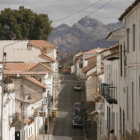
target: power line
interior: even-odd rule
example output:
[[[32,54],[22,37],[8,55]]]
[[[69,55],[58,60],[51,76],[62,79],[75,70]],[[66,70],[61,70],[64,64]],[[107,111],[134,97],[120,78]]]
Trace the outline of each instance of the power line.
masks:
[[[112,0],[107,1],[105,4],[104,4],[94,11],[90,12],[87,16],[88,16],[95,13],[110,3]]]
[[[97,9],[92,11],[86,15],[82,17],[81,18],[91,15],[97,12],[110,3],[112,0],[110,0],[108,1],[101,6],[97,8]],[[73,24],[75,22],[68,22],[68,24]],[[71,20],[75,21],[75,17],[74,19]]]
[[[74,15],[79,13],[87,9],[92,6],[93,6],[100,1],[102,0],[97,0],[97,1],[91,4],[86,7],[75,12],[70,15],[67,16],[62,18],[55,21],[53,22],[55,23],[68,18],[73,16]]]

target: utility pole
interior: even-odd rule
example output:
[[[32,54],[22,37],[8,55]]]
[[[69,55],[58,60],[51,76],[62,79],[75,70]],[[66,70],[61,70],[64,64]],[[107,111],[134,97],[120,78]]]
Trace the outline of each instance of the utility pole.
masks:
[[[44,103],[43,102],[45,101],[42,101],[42,110],[43,114],[42,112],[43,115],[43,140],[45,139],[45,121],[44,120],[45,120],[44,107]]]
[[[3,61],[1,73],[2,78],[1,85],[2,89],[1,98],[1,127],[0,125],[1,129],[1,133],[0,140],[3,140],[3,101],[4,87],[4,73],[5,65],[6,57],[6,53],[4,52],[4,48],[2,54],[3,52]]]
[[[20,92],[21,96],[21,140],[24,140],[25,139],[24,134],[24,95],[23,88],[23,84],[21,83],[20,91],[21,90]]]
[[[47,92],[47,106],[48,112],[47,110],[48,114],[48,119],[47,123],[48,127],[48,140],[49,140],[49,92]]]

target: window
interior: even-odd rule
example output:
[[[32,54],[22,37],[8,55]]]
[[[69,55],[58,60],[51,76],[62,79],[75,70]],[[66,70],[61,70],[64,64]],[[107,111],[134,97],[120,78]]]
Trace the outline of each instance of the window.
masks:
[[[107,128],[109,129],[110,128],[109,125],[110,125],[109,120],[110,122],[109,117],[109,113],[110,115],[109,111],[109,107],[107,105]]]
[[[102,135],[102,121],[100,117],[100,135]]]
[[[127,88],[127,118],[129,121],[129,94],[128,85]]]
[[[139,21],[139,50],[140,48],[140,19]]]
[[[127,28],[127,53],[129,53],[129,28]]]
[[[28,137],[28,129],[26,129],[26,140]]]
[[[125,138],[125,114],[123,110],[123,135]]]
[[[108,115],[109,119],[108,117],[109,122],[108,126],[109,126],[108,128],[110,129],[110,121],[111,121],[110,118],[110,107],[109,109],[109,117]]]
[[[30,127],[29,129],[29,138],[30,136]]]
[[[132,128],[134,125],[134,82],[132,82]]]
[[[133,51],[135,51],[135,39],[136,35],[135,34],[135,28],[136,28],[134,23],[132,28],[133,30],[133,35],[132,33],[133,37]]]
[[[122,133],[122,116],[121,107],[120,110],[120,130]]]
[[[31,128],[31,136],[32,134],[32,126]]]
[[[139,77],[139,101],[140,99],[140,75]],[[140,107],[140,101],[139,103],[139,109]]]
[[[122,76],[122,45],[120,45],[120,76]]]

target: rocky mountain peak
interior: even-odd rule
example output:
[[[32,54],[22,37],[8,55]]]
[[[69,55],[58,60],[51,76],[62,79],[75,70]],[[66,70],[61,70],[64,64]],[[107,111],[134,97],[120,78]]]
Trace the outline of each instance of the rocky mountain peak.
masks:
[[[49,41],[57,45],[59,49],[63,51],[63,50],[67,51],[65,50],[88,50],[96,48],[100,43],[100,48],[109,47],[110,45],[114,45],[112,41],[111,43],[105,40],[106,37],[111,31],[122,27],[122,23],[113,23],[106,25],[94,18],[89,16],[88,16],[79,20],[77,24],[76,22],[72,27],[65,24],[63,24],[59,26],[56,28],[54,28],[50,36],[49,37]]]

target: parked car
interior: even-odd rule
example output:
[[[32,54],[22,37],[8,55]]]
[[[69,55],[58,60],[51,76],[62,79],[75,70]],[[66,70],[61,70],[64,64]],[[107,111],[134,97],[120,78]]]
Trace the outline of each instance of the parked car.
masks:
[[[72,114],[82,114],[83,112],[83,108],[81,103],[77,102],[75,102],[74,105],[74,113]]]
[[[84,125],[84,120],[82,115],[78,115],[76,113],[73,117],[72,121],[72,125],[73,129],[75,127],[83,127]]]
[[[79,84],[75,84],[74,86],[74,90],[81,91],[82,89],[81,85]]]

